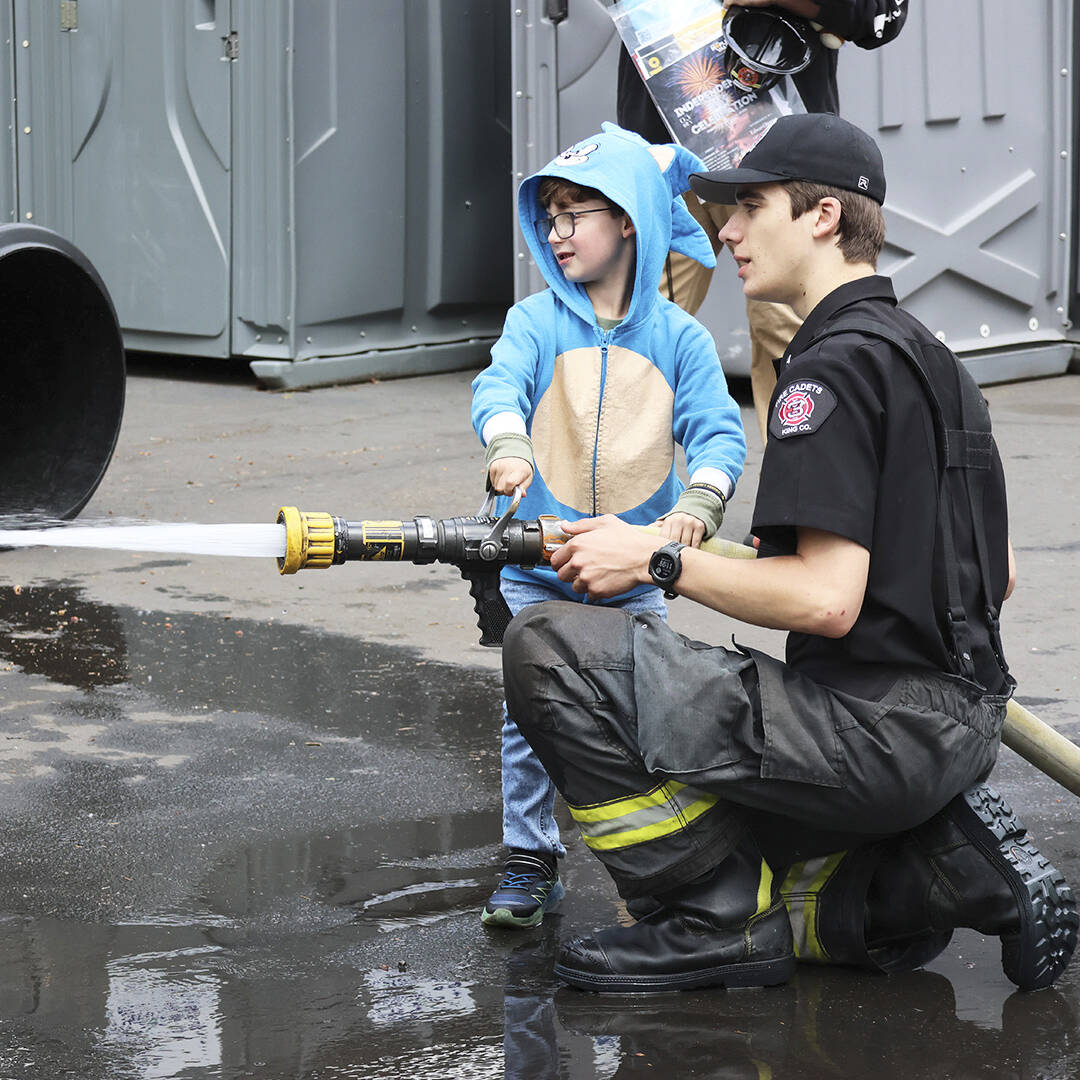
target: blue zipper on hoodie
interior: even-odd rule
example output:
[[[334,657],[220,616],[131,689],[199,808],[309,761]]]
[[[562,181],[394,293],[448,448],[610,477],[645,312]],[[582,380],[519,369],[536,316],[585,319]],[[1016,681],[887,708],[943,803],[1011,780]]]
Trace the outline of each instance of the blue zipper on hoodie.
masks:
[[[597,500],[596,479],[600,422],[606,383],[606,373],[608,357],[608,350],[610,339],[609,335],[613,335],[616,328],[606,331],[597,326],[596,328],[600,336],[601,358],[600,388],[598,400],[592,464],[592,517],[597,516],[598,511]]]

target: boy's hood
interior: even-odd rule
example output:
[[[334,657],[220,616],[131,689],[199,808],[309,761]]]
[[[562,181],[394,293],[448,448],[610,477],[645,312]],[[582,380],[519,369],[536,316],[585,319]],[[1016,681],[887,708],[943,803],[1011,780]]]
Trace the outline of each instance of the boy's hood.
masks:
[[[700,158],[678,144],[654,145],[610,122],[604,122],[602,132],[579,141],[521,184],[518,193],[518,215],[522,231],[533,257],[549,285],[572,310],[588,322],[596,322],[593,309],[583,285],[566,280],[548,244],[539,241],[533,222],[547,213],[537,202],[536,192],[543,177],[555,177],[598,190],[626,211],[636,230],[637,254],[631,303],[625,322],[632,323],[647,315],[655,303],[663,266],[670,249],[682,253],[711,269],[716,261],[708,236],[688,210],[681,196],[689,187],[689,174],[705,170]]]

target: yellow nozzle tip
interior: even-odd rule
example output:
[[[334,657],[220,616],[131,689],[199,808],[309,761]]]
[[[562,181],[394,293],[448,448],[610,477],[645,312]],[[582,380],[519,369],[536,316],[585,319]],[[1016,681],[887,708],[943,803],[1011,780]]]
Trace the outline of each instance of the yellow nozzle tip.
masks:
[[[325,568],[332,565],[335,554],[335,537],[334,520],[331,515],[323,512],[300,512],[296,507],[282,507],[279,511],[277,521],[286,526],[286,545],[284,557],[277,560],[281,574],[292,574],[303,568]]]
[[[277,517],[277,523],[286,525],[286,544],[284,557],[276,559],[281,574],[294,574],[303,566],[304,528],[301,513],[295,506],[280,507]]]

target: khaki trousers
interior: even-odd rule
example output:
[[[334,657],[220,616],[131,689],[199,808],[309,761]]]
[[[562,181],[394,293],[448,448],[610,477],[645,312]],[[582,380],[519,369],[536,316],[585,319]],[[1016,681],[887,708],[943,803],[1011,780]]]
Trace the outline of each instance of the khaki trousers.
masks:
[[[751,384],[754,404],[763,445],[767,436],[768,408],[776,378],[773,361],[782,356],[802,321],[788,305],[747,299],[746,306],[751,343]],[[703,303],[714,273],[686,256],[672,252],[660,287],[660,292],[691,314],[696,314]],[[716,253],[720,253],[719,233],[735,208],[731,206],[700,202],[691,192],[683,196],[691,213],[705,229]]]

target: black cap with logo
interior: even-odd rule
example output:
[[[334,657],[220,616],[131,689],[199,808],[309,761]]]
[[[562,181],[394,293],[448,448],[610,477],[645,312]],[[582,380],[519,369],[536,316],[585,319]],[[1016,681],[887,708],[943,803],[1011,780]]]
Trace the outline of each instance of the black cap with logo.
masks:
[[[744,157],[737,168],[694,174],[690,178],[692,190],[705,201],[733,205],[737,190],[748,185],[788,180],[805,180],[863,194],[880,204],[884,202],[886,186],[882,157],[878,146],[868,134],[840,117],[825,112],[782,116]]]

